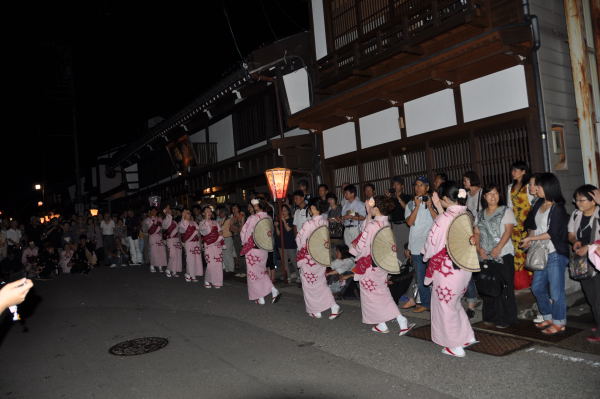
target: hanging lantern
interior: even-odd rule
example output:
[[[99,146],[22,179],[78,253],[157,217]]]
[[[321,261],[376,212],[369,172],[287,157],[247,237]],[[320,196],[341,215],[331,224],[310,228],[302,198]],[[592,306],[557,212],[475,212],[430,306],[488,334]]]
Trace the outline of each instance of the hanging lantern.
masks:
[[[90,214],[90,215],[94,217],[98,215],[99,210],[94,208],[93,208],[89,210]]]
[[[286,168],[275,168],[264,171],[273,197],[273,198],[277,200],[285,198],[287,193],[289,183],[291,175],[291,170]]]

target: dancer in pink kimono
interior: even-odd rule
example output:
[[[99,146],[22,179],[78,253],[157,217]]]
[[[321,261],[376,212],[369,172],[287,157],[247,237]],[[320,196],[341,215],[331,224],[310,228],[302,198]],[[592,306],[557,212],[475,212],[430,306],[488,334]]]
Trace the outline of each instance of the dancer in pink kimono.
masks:
[[[205,259],[207,266],[204,281],[204,287],[209,288],[213,287],[217,289],[222,287],[223,283],[223,253],[224,239],[221,232],[221,227],[214,218],[213,209],[208,206],[202,210],[203,218],[199,225],[200,232],[204,246]]]
[[[312,232],[321,226],[328,226],[328,221],[326,217],[329,205],[326,201],[316,199],[311,201],[309,208],[312,218],[304,223],[301,228],[296,237],[296,241],[298,249],[297,256],[297,265],[300,270],[302,288],[306,311],[312,318],[322,318],[321,312],[331,308],[330,320],[336,319],[341,313],[340,306],[336,303],[332,293],[327,283],[326,272],[326,267],[317,263],[311,256],[308,251],[307,242]]]
[[[156,207],[152,207],[149,212],[149,216],[143,221],[149,235],[150,257],[150,272],[156,272],[155,268],[158,268],[158,272],[163,272],[163,267],[167,267],[167,262],[166,247],[162,235],[162,219],[157,215],[158,211]]]
[[[257,248],[253,239],[253,234],[256,224],[262,219],[267,218],[271,219],[266,212],[268,205],[264,200],[253,199],[251,203],[256,212],[248,218],[241,231],[240,236],[243,246],[240,254],[245,257],[247,268],[247,282],[249,299],[255,301],[260,305],[264,305],[265,301],[264,297],[271,293],[272,297],[271,303],[275,303],[280,299],[281,294],[273,285],[266,269],[266,264],[268,255],[267,251]]]
[[[164,231],[163,235],[166,240],[169,252],[168,255],[168,263],[166,273],[165,271],[166,277],[179,277],[178,273],[182,272],[182,246],[179,234],[178,223],[174,220],[170,206],[168,206],[164,209],[165,217],[162,223],[162,227]]]
[[[355,281],[359,281],[362,318],[363,323],[373,325],[372,331],[378,333],[390,333],[386,322],[391,320],[396,319],[400,327],[399,336],[405,335],[416,325],[413,323],[409,324],[407,319],[401,314],[397,305],[394,301],[387,284],[388,273],[374,264],[372,260],[371,251],[372,242],[377,232],[382,228],[389,225],[388,215],[392,213],[395,207],[394,200],[383,196],[377,196],[366,203],[367,216],[363,231],[352,243],[350,251],[356,258],[356,264],[353,269]]]
[[[588,255],[589,259],[597,270],[600,271],[600,241],[596,241],[596,242],[588,247]]]
[[[455,266],[446,251],[446,236],[451,223],[455,218],[467,211],[466,204],[467,195],[465,190],[461,188],[454,182],[449,181],[442,184],[432,198],[433,203],[440,214],[436,219],[429,233],[424,250],[424,260],[429,261],[426,272],[425,285],[432,284],[431,311],[431,334],[433,342],[443,347],[442,353],[452,356],[461,357],[465,356],[464,348],[477,343],[467,315],[461,303],[461,299],[466,292],[472,273],[459,268]]]
[[[200,242],[200,234],[198,225],[195,221],[190,211],[186,209],[182,214],[182,219],[179,225],[179,231],[181,235],[181,240],[184,244],[186,259],[186,269],[185,278],[186,282],[198,282],[197,276],[203,276],[203,266]]]

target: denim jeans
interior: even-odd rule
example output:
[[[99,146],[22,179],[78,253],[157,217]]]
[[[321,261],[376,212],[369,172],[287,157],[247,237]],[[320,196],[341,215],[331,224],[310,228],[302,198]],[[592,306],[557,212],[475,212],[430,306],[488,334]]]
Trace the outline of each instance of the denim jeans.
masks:
[[[475,303],[477,300],[477,291],[475,283],[472,277],[469,282],[465,296],[467,303]]]
[[[555,325],[566,325],[566,305],[565,282],[565,273],[568,262],[568,258],[556,252],[552,252],[548,256],[547,264],[544,270],[536,271],[534,274],[531,289],[537,301],[539,310],[545,320],[552,320]]]
[[[426,264],[423,260],[423,255],[417,255],[411,254],[412,262],[415,269],[416,273],[417,282],[421,305],[427,308],[430,308],[431,290],[429,286],[425,286],[424,282],[426,270]]]

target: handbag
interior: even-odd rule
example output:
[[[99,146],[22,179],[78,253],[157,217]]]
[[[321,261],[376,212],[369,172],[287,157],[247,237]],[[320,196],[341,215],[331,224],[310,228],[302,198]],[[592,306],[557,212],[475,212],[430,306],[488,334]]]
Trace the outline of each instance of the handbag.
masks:
[[[545,269],[547,263],[549,252],[548,244],[549,240],[539,240],[533,242],[527,252],[525,268],[530,271],[540,271]]]
[[[474,274],[475,283],[477,290],[481,295],[493,297],[497,297],[501,295],[503,282],[502,284],[500,275],[497,272],[494,266],[486,261],[482,261],[481,264],[481,272]]]
[[[588,259],[588,256],[580,256],[573,253],[569,261],[569,273],[572,280],[579,281],[595,277],[596,273],[595,267],[591,263]],[[597,220],[595,217],[592,226],[592,232],[596,232]]]

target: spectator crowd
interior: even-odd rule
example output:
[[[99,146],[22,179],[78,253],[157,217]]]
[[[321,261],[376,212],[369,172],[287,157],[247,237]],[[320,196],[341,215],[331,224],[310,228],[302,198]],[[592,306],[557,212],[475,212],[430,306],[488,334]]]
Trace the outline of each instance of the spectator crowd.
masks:
[[[590,184],[579,187],[571,196],[576,210],[569,215],[558,179],[551,173],[532,174],[524,162],[515,162],[511,169],[512,183],[507,187],[482,181],[474,171],[464,173],[461,185],[467,194],[466,205],[473,222],[474,240],[483,272],[474,274],[464,295],[468,318],[474,317],[476,307],[482,305],[483,321],[498,328],[509,327],[517,322],[515,291],[530,288],[537,301],[540,316],[534,321],[542,334],[553,335],[564,331],[567,322],[565,282],[569,275],[578,280],[591,307],[597,326],[588,338],[590,342],[600,342],[600,276],[589,263],[588,252],[600,238],[600,191]],[[105,213],[95,216],[76,215],[55,218],[43,224],[36,216],[26,222],[4,219],[0,222],[0,264],[3,281],[19,276],[34,279],[53,279],[63,274],[85,273],[102,266],[113,268],[144,265],[171,278],[183,273],[187,282],[195,282],[205,274],[204,287],[221,288],[223,277],[246,277],[246,259],[241,254],[243,244],[240,235],[247,218],[256,212],[251,199],[269,199],[267,194],[254,193],[247,204],[194,205],[190,210],[165,205],[148,209],[131,209],[118,214]],[[330,232],[332,263],[326,274],[329,287],[336,297],[359,295],[352,277],[355,262],[350,250],[361,233],[369,214],[365,201],[382,195],[392,200],[395,205],[387,216],[396,240],[398,262],[402,264],[400,274],[389,276],[388,284],[395,301],[403,308],[418,313],[430,311],[432,290],[426,279],[427,263],[424,258],[425,241],[441,212],[431,197],[448,179],[444,173],[438,173],[432,181],[423,175],[408,183],[400,176],[393,178],[386,193],[377,193],[374,184],[367,183],[361,188],[348,183],[341,186],[342,199],[324,183],[318,186],[315,194],[310,193],[308,181],[302,181],[284,202],[279,213],[266,209],[274,222],[274,251],[268,254],[267,269],[272,281],[285,277],[280,283],[301,284],[297,261],[297,235],[311,218],[310,200],[320,200],[327,203],[325,214]],[[530,267],[532,255],[538,246],[544,246],[543,266],[536,268]]]

